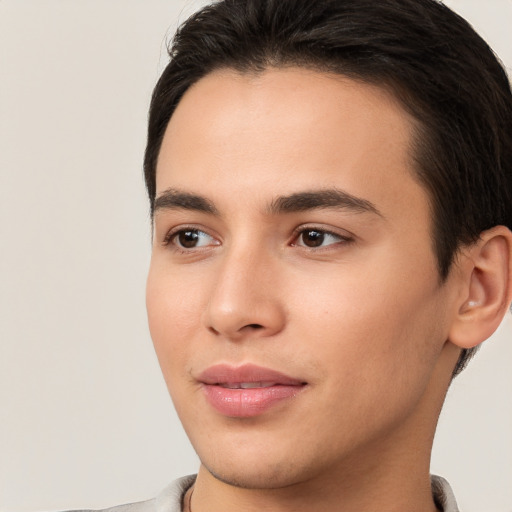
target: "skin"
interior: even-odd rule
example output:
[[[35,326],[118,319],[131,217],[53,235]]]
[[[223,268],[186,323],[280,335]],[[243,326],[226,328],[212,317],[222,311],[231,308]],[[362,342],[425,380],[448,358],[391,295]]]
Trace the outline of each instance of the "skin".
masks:
[[[460,349],[448,340],[467,288],[463,272],[456,264],[445,283],[440,283],[431,238],[431,217],[427,194],[415,179],[411,149],[414,122],[387,91],[342,77],[291,67],[244,75],[228,70],[212,72],[187,91],[171,119],[164,138],[157,168],[157,198],[170,190],[203,197],[215,212],[201,211],[196,204],[162,200],[155,213],[153,251],[147,286],[147,306],[151,335],[168,388],[185,429],[202,462],[192,499],[193,512],[270,510],[281,511],[435,511],[429,480],[430,452],[437,419]],[[308,383],[296,398],[282,402],[254,418],[228,418],[216,412],[206,400],[197,379],[200,372],[217,363],[237,365],[248,362],[274,369]],[[335,189],[372,204],[374,209],[324,207],[295,211],[269,209],[279,196]],[[199,246],[180,247],[180,231],[196,229]],[[319,247],[309,247],[308,229],[327,233]]]

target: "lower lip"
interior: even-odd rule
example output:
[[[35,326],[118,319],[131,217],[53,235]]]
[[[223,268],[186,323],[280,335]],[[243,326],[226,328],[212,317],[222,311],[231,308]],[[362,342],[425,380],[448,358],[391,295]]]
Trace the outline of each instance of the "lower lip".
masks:
[[[278,385],[262,388],[238,389],[227,388],[216,385],[203,384],[203,390],[209,403],[219,412],[226,416],[232,417],[247,418],[257,416],[263,413],[278,403],[294,398],[305,386]]]

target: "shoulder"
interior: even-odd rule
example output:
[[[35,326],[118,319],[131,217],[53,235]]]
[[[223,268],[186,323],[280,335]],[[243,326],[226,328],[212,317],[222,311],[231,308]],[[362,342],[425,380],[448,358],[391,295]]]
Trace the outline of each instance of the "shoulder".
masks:
[[[196,475],[190,475],[174,481],[159,494],[154,498],[144,501],[120,505],[96,511],[89,509],[76,510],[71,512],[181,512],[182,498],[190,486],[194,483]]]

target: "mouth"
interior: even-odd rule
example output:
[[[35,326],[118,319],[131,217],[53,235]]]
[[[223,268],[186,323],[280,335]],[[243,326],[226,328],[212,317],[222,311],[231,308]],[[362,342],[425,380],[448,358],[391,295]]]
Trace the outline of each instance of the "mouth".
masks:
[[[207,401],[217,412],[224,416],[242,418],[254,417],[263,414],[272,407],[296,397],[308,385],[304,381],[270,369],[250,364],[237,367],[226,365],[216,365],[209,368],[201,374],[198,378]]]
[[[274,382],[265,382],[259,381],[257,382],[253,382],[231,383],[223,383],[215,384],[221,387],[229,389],[245,389],[266,388],[274,386],[281,384]]]

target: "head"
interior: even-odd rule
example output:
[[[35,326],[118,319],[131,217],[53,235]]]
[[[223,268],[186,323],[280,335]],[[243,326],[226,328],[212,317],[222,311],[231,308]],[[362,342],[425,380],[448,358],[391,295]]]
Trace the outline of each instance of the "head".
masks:
[[[287,485],[277,477],[297,470],[296,481],[307,476],[299,471],[307,459],[336,465],[335,453],[353,454],[393,445],[405,430],[417,432],[427,416],[435,423],[440,397],[452,374],[464,367],[475,343],[446,346],[464,289],[461,284],[470,262],[496,260],[509,251],[510,235],[495,237],[512,225],[512,98],[506,74],[485,42],[461,18],[434,0],[226,0],[200,10],[180,28],[170,49],[171,59],[155,89],[151,103],[145,173],[155,225],[154,254],[148,282],[148,309],[152,334],[171,394],[195,448],[213,469],[223,467],[217,475],[242,486]],[[241,365],[248,360],[290,374],[299,388],[296,401],[280,403],[263,416],[245,418],[238,410],[219,416],[206,407],[201,394],[211,377],[207,365],[222,362]],[[475,271],[467,308],[489,295],[502,305],[510,302],[510,290],[500,295],[493,283],[510,274],[506,256],[500,274],[485,280]],[[233,472],[247,461],[252,478],[238,480],[219,461],[222,453],[230,455]],[[297,460],[285,467],[294,446]],[[305,439],[308,432],[317,432],[320,439]],[[331,413],[333,422],[320,421]]]
[[[506,73],[489,47],[467,22],[437,0],[388,0],[381,2],[366,0],[329,1],[287,0],[227,0],[204,8],[189,19],[177,33],[169,52],[171,59],[155,88],[150,109],[147,147],[144,164],[145,177],[152,212],[155,200],[157,160],[167,124],[185,92],[200,79],[215,70],[226,69],[257,73],[269,68],[283,68],[294,66],[333,73],[384,88],[393,95],[415,120],[414,153],[416,178],[429,195],[432,218],[432,246],[437,259],[440,280],[446,279],[458,249],[477,240],[482,232],[496,225],[512,226],[512,98]],[[459,373],[466,365],[475,349],[463,351],[454,372]]]

